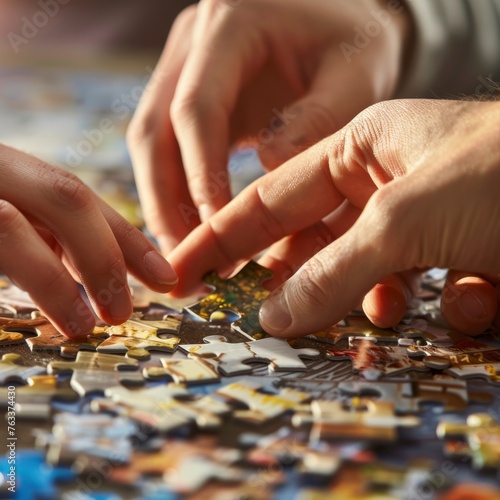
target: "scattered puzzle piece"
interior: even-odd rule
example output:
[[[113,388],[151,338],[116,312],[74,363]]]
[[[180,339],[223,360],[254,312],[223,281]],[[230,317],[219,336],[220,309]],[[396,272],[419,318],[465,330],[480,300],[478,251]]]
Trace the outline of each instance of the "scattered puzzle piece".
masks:
[[[408,338],[421,338],[431,345],[440,346],[448,346],[453,345],[467,338],[462,334],[453,330],[429,324],[426,320],[419,318],[415,318],[408,322],[397,325],[394,329]]]
[[[146,379],[154,379],[168,377],[172,379],[175,383],[186,384],[200,384],[216,382],[220,379],[219,375],[217,371],[216,363],[206,358],[199,357],[191,359],[173,359],[161,358],[160,360],[164,368],[156,367],[145,368],[143,372]]]
[[[253,362],[260,362],[269,363],[269,372],[282,371],[306,371],[306,366],[300,358],[317,359],[320,355],[319,351],[312,349],[293,349],[286,340],[274,338],[267,338],[251,342],[233,343],[222,342],[220,337],[206,337],[207,344],[180,345],[179,347],[191,357],[199,357],[209,359],[217,362],[219,371],[224,375],[229,376],[250,373],[253,369],[246,363]]]
[[[8,353],[3,355],[0,361],[0,384],[4,385],[8,382],[12,381],[16,381],[25,383],[28,378],[44,372],[45,368],[41,366],[24,366],[18,363],[21,359],[21,355],[14,353]]]
[[[471,457],[474,467],[480,469],[485,468],[497,470],[500,468],[500,424],[490,414],[484,413],[476,413],[468,416],[465,424],[452,421],[442,421],[439,423],[436,431],[439,438],[443,439],[447,439],[460,436],[465,438],[467,444],[461,447],[457,447],[452,451],[448,448],[451,455]]]
[[[316,400],[310,403],[311,413],[296,413],[291,420],[297,426],[307,423],[313,422],[310,438],[312,442],[317,442],[323,439],[333,438],[348,439],[359,439],[379,441],[394,441],[397,437],[397,428],[403,426],[413,427],[419,425],[420,419],[413,416],[396,416],[394,406],[391,402],[370,400],[366,398],[353,398],[350,405],[340,401],[333,401]]]
[[[221,423],[220,415],[227,413],[231,410],[227,405],[209,396],[187,399],[191,394],[184,385],[176,384],[170,384],[132,391],[120,386],[108,388],[105,392],[108,399],[97,399],[92,402],[92,409],[99,411],[110,411],[131,418],[136,421],[157,429],[163,433],[194,422],[201,428],[211,428],[218,427]]]
[[[246,410],[237,410],[233,411],[233,417],[253,423],[262,423],[272,419],[288,411],[293,411],[302,407],[301,405],[309,399],[309,395],[292,389],[284,388],[277,395],[262,392],[258,392],[264,387],[259,383],[247,380],[243,380],[238,382],[227,385],[217,390],[216,394],[230,400],[243,403],[250,409]]]
[[[136,370],[139,366],[137,360],[117,356],[109,354],[105,354],[80,351],[77,355],[75,360],[70,362],[62,361],[51,362],[48,366],[48,373],[57,373],[72,372],[71,385],[78,393],[83,396],[92,393],[103,393],[108,387],[113,387],[120,383],[137,384],[143,384],[144,380],[140,372],[122,371],[125,370]]]
[[[209,320],[213,312],[220,310],[229,310],[239,315],[241,319],[234,322],[233,326],[251,336],[264,334],[258,319],[259,308],[270,292],[261,287],[261,283],[272,277],[272,272],[251,260],[240,272],[231,279],[223,280],[215,273],[208,274],[205,278],[206,284],[214,287],[215,291],[194,305],[187,309],[204,319]]]
[[[46,456],[47,462],[53,465],[72,465],[80,455],[108,460],[115,465],[129,462],[133,452],[131,439],[138,429],[127,419],[101,414],[97,415],[93,414],[78,415],[69,413],[59,413],[54,416],[54,424],[51,433],[39,430],[35,433],[37,437],[36,445],[47,449]]]

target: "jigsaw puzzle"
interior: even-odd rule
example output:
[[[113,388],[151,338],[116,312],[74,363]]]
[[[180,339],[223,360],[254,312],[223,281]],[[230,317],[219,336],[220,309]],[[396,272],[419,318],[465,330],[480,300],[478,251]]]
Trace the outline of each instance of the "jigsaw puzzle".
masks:
[[[221,415],[230,412],[230,406],[209,396],[194,397],[184,385],[172,383],[133,391],[121,386],[108,388],[105,392],[107,399],[97,399],[91,402],[91,406],[94,411],[108,411],[122,416],[126,416],[144,425],[162,432],[168,432],[195,422],[198,427],[205,429],[215,428],[221,425]]]
[[[251,373],[252,367],[248,363],[259,362],[268,363],[270,373],[278,371],[306,371],[306,366],[300,358],[317,359],[320,355],[319,351],[312,349],[293,349],[286,340],[274,338],[267,338],[250,342],[234,343],[229,343],[219,336],[204,338],[206,344],[180,345],[179,348],[193,358],[199,357],[215,361],[219,370],[223,375],[230,376]]]
[[[71,380],[71,386],[82,396],[92,393],[103,393],[107,388],[115,386],[120,383],[140,385],[144,384],[144,380],[140,372],[130,370],[137,370],[139,365],[137,360],[131,359],[109,354],[95,353],[83,351],[79,351],[74,361],[54,361],[49,364],[47,369],[49,373],[72,373]]]
[[[21,355],[14,353],[8,353],[3,355],[0,361],[0,384],[4,385],[8,382],[19,382],[26,383],[28,378],[41,373],[45,372],[45,368],[41,366],[24,366],[20,363],[21,359]]]
[[[230,279],[226,280],[221,279],[216,273],[210,273],[205,278],[205,283],[213,287],[214,291],[198,303],[188,308],[191,312],[208,321],[214,312],[221,311],[230,311],[239,315],[240,319],[232,323],[234,327],[255,338],[260,338],[264,333],[259,323],[258,314],[261,305],[270,292],[261,286],[264,281],[272,277],[272,272],[251,260],[237,275]]]
[[[209,359],[200,357],[190,359],[173,359],[161,358],[160,361],[162,364],[163,368],[157,367],[149,367],[144,369],[143,374],[146,379],[171,378],[176,383],[192,385],[193,384],[203,384],[217,382],[220,378],[217,369],[216,363]]]

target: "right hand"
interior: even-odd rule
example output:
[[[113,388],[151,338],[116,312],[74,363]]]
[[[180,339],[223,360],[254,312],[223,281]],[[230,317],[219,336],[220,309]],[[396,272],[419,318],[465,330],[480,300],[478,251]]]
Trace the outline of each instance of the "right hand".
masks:
[[[236,141],[253,139],[265,168],[273,169],[312,144],[338,130],[369,105],[392,97],[401,77],[403,55],[411,33],[410,15],[398,2],[383,0],[307,0],[201,0],[199,5],[188,8],[176,20],[163,53],[129,128],[128,139],[146,225],[157,239],[164,254],[168,254],[191,230],[226,204],[231,198],[226,167],[230,148]]]
[[[101,200],[75,176],[16,150],[0,145],[0,272],[5,274],[18,286],[29,293],[33,300],[59,331],[70,337],[78,337],[91,332],[95,323],[94,316],[82,299],[76,282],[82,283],[96,312],[107,324],[119,324],[128,319],[132,312],[132,301],[127,282],[127,269],[149,288],[164,293],[172,289],[177,279],[175,272],[142,233]]]

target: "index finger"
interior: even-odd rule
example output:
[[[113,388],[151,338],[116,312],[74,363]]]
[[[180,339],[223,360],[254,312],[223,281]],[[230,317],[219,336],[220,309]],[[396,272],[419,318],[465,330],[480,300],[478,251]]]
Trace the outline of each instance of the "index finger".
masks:
[[[340,160],[330,164],[328,150],[332,144],[330,139],[322,142],[288,161],[279,168],[254,182],[214,216],[194,230],[169,256],[169,260],[178,273],[179,284],[172,294],[179,296],[187,295],[195,291],[206,273],[213,270],[220,271],[233,267],[287,235],[298,232],[320,220],[334,210],[344,201],[345,197],[337,186],[347,173]],[[342,137],[335,135],[333,141],[340,141]],[[368,186],[364,178],[362,186]]]

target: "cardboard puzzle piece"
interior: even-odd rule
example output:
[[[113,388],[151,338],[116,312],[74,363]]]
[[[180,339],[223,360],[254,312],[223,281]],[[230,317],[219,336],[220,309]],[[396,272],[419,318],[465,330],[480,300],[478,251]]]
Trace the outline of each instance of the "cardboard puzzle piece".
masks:
[[[350,315],[341,322],[333,326],[326,330],[315,333],[308,336],[309,338],[334,345],[344,339],[352,338],[368,340],[375,342],[380,341],[397,343],[401,335],[392,329],[385,329],[379,328],[372,324],[366,317],[360,316]]]
[[[453,346],[408,346],[408,355],[411,357],[423,357],[423,363],[430,367],[437,369],[446,369],[447,372],[459,378],[469,378],[478,377],[483,378],[492,383],[500,383],[500,348],[490,346],[469,338],[465,338]]]
[[[399,416],[395,414],[394,403],[385,401],[376,401],[365,398],[354,398],[349,402],[317,400],[310,402],[310,413],[296,413],[292,418],[292,423],[297,426],[313,422],[310,439],[313,443],[325,439],[359,439],[379,441],[395,441],[397,437],[397,427],[414,427],[420,424],[420,419],[413,416]]]
[[[461,437],[465,439],[466,444],[459,446],[447,446],[447,453],[453,456],[466,456],[471,458],[474,467],[480,469],[486,468],[498,471],[500,467],[500,424],[489,413],[476,413],[468,416],[465,424],[454,421],[442,421],[439,423],[436,431],[439,438],[446,439]]]
[[[190,359],[174,359],[160,358],[163,368],[157,367],[149,367],[144,369],[143,374],[146,379],[171,378],[175,383],[191,385],[198,384],[204,384],[216,382],[220,380],[216,364],[212,360],[200,357]]]
[[[83,339],[76,340],[69,338],[57,331],[55,327],[44,317],[39,317],[40,322],[32,327],[37,334],[37,337],[27,338],[26,341],[32,351],[58,351],[62,357],[69,358],[75,358],[79,350],[84,350],[95,351],[97,347],[107,335],[102,327],[95,327],[92,333],[88,335]],[[35,320],[25,320],[30,322]],[[26,324],[29,329],[28,322]]]
[[[43,318],[37,318],[26,320],[7,317],[0,317],[0,347],[10,345],[18,344],[23,342],[25,337],[22,332],[35,332],[34,327],[44,324],[47,321]]]
[[[217,362],[219,371],[224,375],[228,376],[251,373],[252,367],[247,364],[253,362],[269,363],[269,372],[284,371],[306,371],[306,366],[300,358],[315,359],[320,356],[320,352],[314,349],[293,349],[286,340],[274,338],[267,338],[250,342],[234,343],[223,342],[222,337],[205,337],[206,344],[179,345],[180,349],[187,353],[189,357],[199,357],[212,360]]]
[[[115,353],[127,353],[128,357],[133,357],[139,359],[146,359],[150,357],[149,351],[174,352],[181,339],[177,335],[181,322],[178,318],[167,318],[166,320],[152,321],[143,320],[136,317],[120,325],[107,327],[104,331],[110,336],[98,346],[97,351],[110,354]],[[163,333],[162,337],[158,336]]]
[[[7,383],[16,381],[19,382],[26,383],[28,378],[45,372],[45,368],[41,366],[24,366],[18,362],[22,359],[20,355],[15,353],[5,353],[0,361],[0,384],[3,385]]]
[[[444,379],[401,382],[386,382],[346,381],[340,382],[338,386],[341,392],[349,396],[368,397],[375,394],[377,400],[394,403],[395,410],[399,413],[419,413],[423,403],[434,403],[442,405],[444,412],[458,412],[466,410],[470,401],[485,403],[492,402],[492,396],[487,393],[476,393],[468,390],[466,382],[461,380]]]
[[[424,340],[427,344],[437,346],[451,346],[467,338],[465,335],[450,329],[431,324],[423,318],[415,318],[407,322],[401,323],[393,328],[395,331],[407,338],[412,338],[416,339],[420,338]]]
[[[188,310],[208,321],[214,311],[229,310],[239,315],[240,319],[234,322],[233,326],[239,330],[253,337],[256,336],[261,337],[264,333],[257,318],[261,304],[270,293],[261,286],[264,281],[272,277],[272,272],[251,260],[243,269],[231,279],[223,280],[215,272],[207,275],[204,280],[206,284],[214,287],[214,291],[193,306],[189,306]]]
[[[107,479],[116,483],[128,485],[137,485],[146,477],[162,477],[166,487],[171,491],[184,495],[197,491],[206,483],[212,479],[232,482],[245,480],[250,476],[244,473],[242,469],[237,468],[232,465],[242,457],[242,453],[236,449],[219,447],[215,436],[205,435],[195,437],[189,441],[177,440],[166,440],[160,452],[152,453],[134,452],[130,464],[111,468]]]
[[[233,416],[238,419],[257,424],[266,422],[283,414],[286,412],[301,409],[303,404],[310,399],[309,395],[295,390],[286,388],[280,389],[279,394],[273,394],[265,393],[261,391],[263,387],[260,383],[248,380],[242,380],[225,386],[216,391],[216,395],[221,396],[230,401],[235,401],[243,404],[248,407],[248,410],[237,410],[233,411]]]
[[[82,455],[108,460],[115,464],[124,464],[129,462],[133,451],[131,439],[137,431],[136,426],[127,419],[103,414],[85,414],[59,413],[54,416],[54,424],[51,432],[39,430],[35,432],[36,436],[36,446],[46,448],[46,461],[53,465],[71,465]]]
[[[431,370],[422,361],[408,357],[406,348],[398,345],[392,346],[381,346],[369,340],[361,340],[354,346],[347,350],[337,350],[331,349],[326,352],[326,357],[333,361],[343,361],[347,359],[351,359],[353,372],[358,373],[368,380],[376,380],[384,376],[400,374],[406,373],[410,371],[421,371],[425,372]]]
[[[44,453],[37,450],[21,449],[16,451],[16,456],[15,475],[11,485],[9,482],[10,478],[9,473],[12,462],[9,463],[8,455],[0,457],[0,494],[2,494],[2,498],[18,498],[22,500],[35,499],[53,499],[60,498],[60,494],[55,483],[75,481],[76,473],[68,467],[54,467],[46,463]],[[12,496],[6,488],[13,485],[16,496]],[[2,477],[5,481],[1,481]]]
[[[18,418],[31,418],[45,419],[50,416],[51,410],[51,401],[56,400],[70,402],[78,399],[78,394],[71,388],[67,382],[62,382],[58,381],[56,376],[52,375],[37,375],[28,378],[28,385],[16,388],[16,399],[15,408]]]
[[[168,384],[137,390],[131,390],[120,386],[108,388],[105,392],[107,399],[97,399],[92,402],[91,407],[94,411],[109,411],[132,419],[138,422],[156,429],[162,432],[168,432],[183,426],[194,423],[201,428],[215,428],[221,425],[221,415],[229,412],[231,407],[209,396],[194,398],[184,385],[176,384]]]
[[[129,371],[132,370],[137,370],[139,365],[137,360],[122,357],[110,354],[95,353],[83,351],[79,351],[74,361],[54,361],[49,364],[47,368],[49,373],[61,373],[72,372],[71,381],[71,386],[82,396],[92,393],[102,393],[108,388],[123,383],[140,385],[145,382],[140,372]]]

